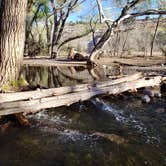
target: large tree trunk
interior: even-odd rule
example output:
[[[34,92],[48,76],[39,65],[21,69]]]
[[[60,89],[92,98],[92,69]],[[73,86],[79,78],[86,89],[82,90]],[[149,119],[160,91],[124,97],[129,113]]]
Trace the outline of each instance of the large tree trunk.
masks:
[[[1,1],[0,12],[0,87],[6,84],[15,79],[17,79],[19,72],[23,56],[24,45],[25,37],[25,25],[26,11],[27,1],[25,0],[3,0]]]

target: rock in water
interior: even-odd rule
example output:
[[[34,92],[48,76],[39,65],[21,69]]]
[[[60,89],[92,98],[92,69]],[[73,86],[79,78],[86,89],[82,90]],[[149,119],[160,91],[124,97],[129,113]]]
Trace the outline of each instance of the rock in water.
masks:
[[[155,91],[154,96],[160,98],[162,96],[160,92],[156,92]]]
[[[151,97],[161,97],[160,87],[155,87],[151,88],[145,88],[143,92],[144,95],[147,95]]]
[[[151,100],[149,96],[148,95],[144,95],[142,98],[142,101],[145,103],[149,103]]]
[[[151,88],[145,88],[143,92],[144,95],[147,96],[154,97],[154,94]]]

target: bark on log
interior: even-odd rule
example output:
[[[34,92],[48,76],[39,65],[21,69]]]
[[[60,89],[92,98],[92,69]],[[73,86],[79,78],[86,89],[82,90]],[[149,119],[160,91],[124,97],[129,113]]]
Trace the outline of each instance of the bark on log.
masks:
[[[20,113],[27,113],[40,111],[41,109],[45,109],[57,107],[67,105],[67,106],[77,102],[81,100],[82,101],[86,100],[94,96],[104,94],[116,94],[124,92],[130,90],[144,87],[155,86],[159,86],[162,81],[162,77],[160,76],[155,76],[157,77],[147,79],[145,78],[140,79],[133,81],[120,83],[118,84],[105,87],[98,88],[96,87],[92,87],[88,90],[83,91],[74,93],[66,94],[59,96],[43,98],[38,99],[30,101],[21,101],[5,103],[1,103],[0,106],[0,115],[6,115]]]
[[[22,92],[10,93],[1,93],[0,96],[0,103],[15,101],[24,100],[30,100],[42,98],[52,96],[56,96],[65,94],[70,93],[78,92],[81,91],[85,91],[90,89],[94,87],[99,88],[100,88],[113,85],[124,82],[137,80],[138,79],[142,77],[142,73],[137,73],[127,76],[114,80],[109,80],[104,82],[100,82],[95,84],[82,84],[74,86],[70,86],[57,88],[45,89],[41,89],[33,91]]]

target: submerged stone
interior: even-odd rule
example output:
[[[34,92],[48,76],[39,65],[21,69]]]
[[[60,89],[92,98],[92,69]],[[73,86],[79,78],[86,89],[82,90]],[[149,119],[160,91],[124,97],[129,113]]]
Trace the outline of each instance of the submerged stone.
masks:
[[[148,95],[144,95],[142,98],[142,102],[147,103],[149,103],[151,100],[149,96]]]

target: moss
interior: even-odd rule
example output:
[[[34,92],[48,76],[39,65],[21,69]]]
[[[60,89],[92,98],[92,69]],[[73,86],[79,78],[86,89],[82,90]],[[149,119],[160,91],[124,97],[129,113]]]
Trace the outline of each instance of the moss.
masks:
[[[16,88],[14,87],[18,87],[18,80],[14,79],[12,81],[11,79],[10,86]]]
[[[10,90],[10,86],[7,84],[6,84],[2,86],[1,89],[3,92],[6,92]]]
[[[18,81],[18,86],[27,86],[28,84],[28,83],[24,77],[25,76],[20,76],[19,80]]]
[[[24,87],[28,85],[27,81],[26,80],[23,76],[20,76],[18,80],[14,79],[11,80],[10,83],[6,84],[1,87],[1,91],[6,92],[14,90],[18,90],[20,87]]]

